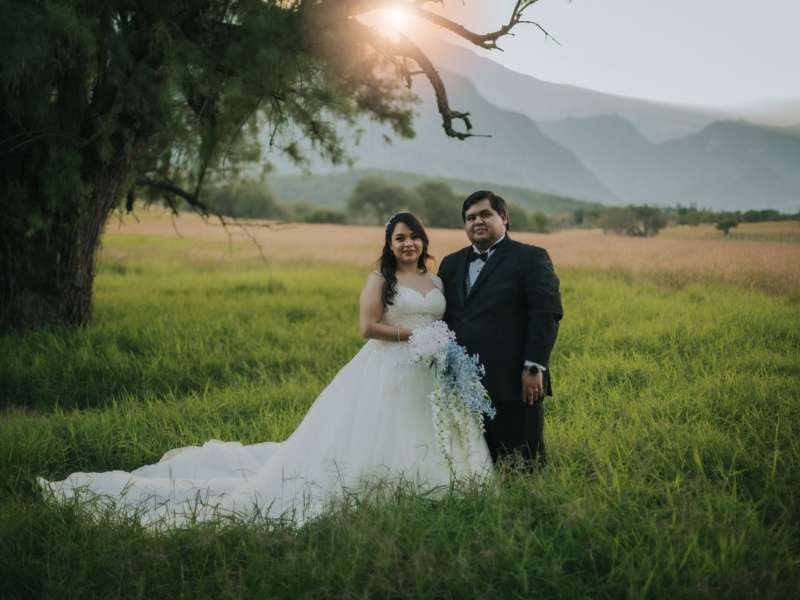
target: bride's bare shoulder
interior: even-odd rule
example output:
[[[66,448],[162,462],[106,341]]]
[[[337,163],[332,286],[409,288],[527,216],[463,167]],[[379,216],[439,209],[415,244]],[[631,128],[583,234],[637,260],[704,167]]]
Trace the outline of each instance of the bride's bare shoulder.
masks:
[[[427,275],[432,281],[436,287],[440,290],[443,290],[443,282],[439,276],[431,272],[428,272]]]
[[[378,271],[373,271],[368,274],[361,293],[361,301],[363,302],[373,298],[380,298],[384,284],[384,278]]]
[[[385,279],[381,273],[377,271],[373,271],[368,274],[364,286],[364,290],[378,290],[382,289]]]

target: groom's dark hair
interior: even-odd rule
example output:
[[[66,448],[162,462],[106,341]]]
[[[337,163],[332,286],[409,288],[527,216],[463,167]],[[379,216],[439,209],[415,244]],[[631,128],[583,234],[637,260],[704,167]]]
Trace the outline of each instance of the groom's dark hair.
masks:
[[[465,221],[465,216],[468,209],[475,204],[484,200],[488,199],[493,210],[500,214],[505,216],[507,220],[506,230],[510,230],[510,218],[506,202],[503,198],[491,191],[485,190],[479,190],[469,195],[465,200],[462,207],[462,222]]]

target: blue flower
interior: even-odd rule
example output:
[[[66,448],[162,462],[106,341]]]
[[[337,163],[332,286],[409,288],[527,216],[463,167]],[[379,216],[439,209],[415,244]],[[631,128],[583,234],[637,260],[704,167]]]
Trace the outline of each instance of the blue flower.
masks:
[[[496,412],[483,385],[481,380],[485,372],[484,367],[480,364],[478,355],[469,355],[463,347],[452,341],[445,348],[443,365],[439,365],[437,381],[439,405],[443,407],[464,408],[476,415],[485,415],[493,419]]]

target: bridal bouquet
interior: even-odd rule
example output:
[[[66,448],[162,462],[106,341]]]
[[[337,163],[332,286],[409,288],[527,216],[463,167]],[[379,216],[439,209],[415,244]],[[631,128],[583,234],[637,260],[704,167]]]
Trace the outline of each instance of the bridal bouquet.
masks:
[[[422,363],[432,367],[434,372],[434,389],[429,396],[433,414],[433,423],[439,448],[449,464],[453,466],[452,446],[454,441],[452,434],[456,434],[456,442],[462,446],[466,456],[470,456],[469,439],[470,425],[475,425],[480,432],[484,432],[483,415],[493,419],[495,410],[481,381],[484,370],[477,355],[470,355],[456,341],[455,335],[443,321],[435,321],[429,325],[415,330],[409,340],[412,363]]]

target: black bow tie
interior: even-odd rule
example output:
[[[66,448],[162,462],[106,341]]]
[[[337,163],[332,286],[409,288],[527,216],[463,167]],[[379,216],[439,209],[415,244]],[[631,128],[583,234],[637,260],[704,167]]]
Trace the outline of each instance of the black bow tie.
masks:
[[[470,263],[476,260],[480,260],[486,262],[489,256],[489,252],[487,251],[479,253],[474,250],[473,249],[470,253],[468,261]]]

